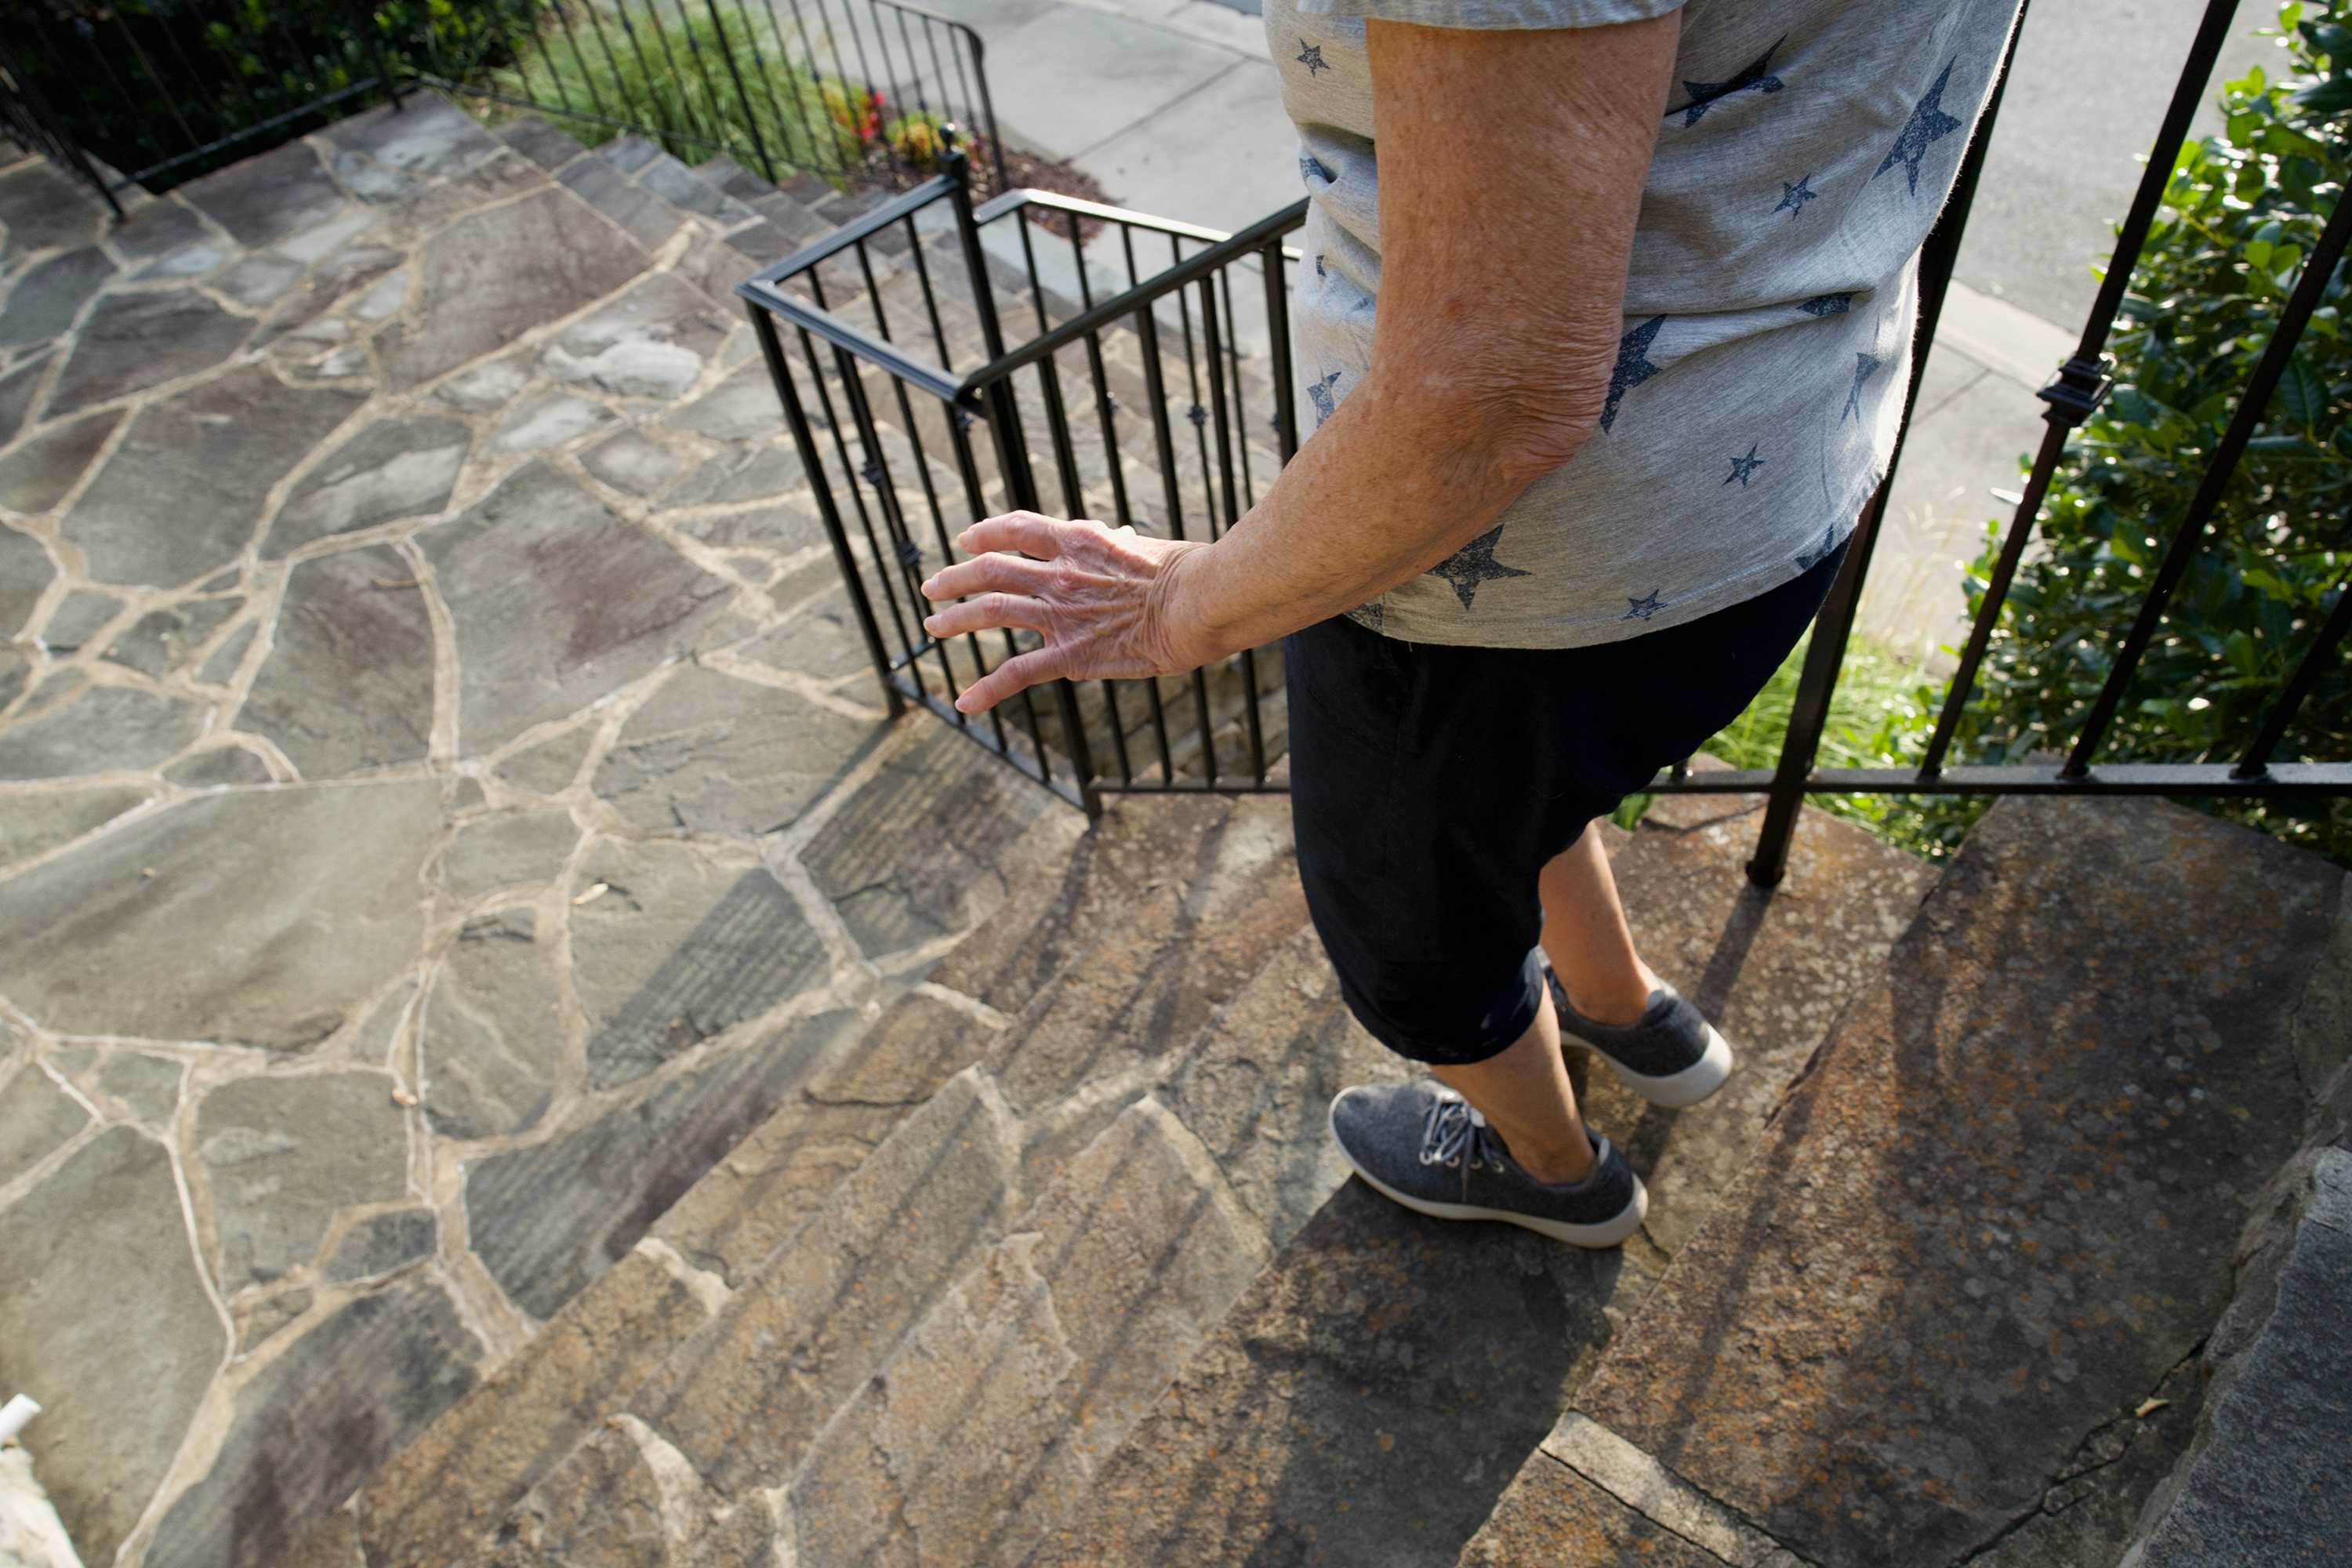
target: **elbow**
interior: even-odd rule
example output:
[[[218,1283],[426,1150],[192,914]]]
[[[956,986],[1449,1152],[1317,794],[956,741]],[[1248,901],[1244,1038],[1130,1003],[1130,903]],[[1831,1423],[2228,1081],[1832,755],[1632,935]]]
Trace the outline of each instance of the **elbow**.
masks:
[[[1596,388],[1588,396],[1581,388],[1553,387],[1532,390],[1507,400],[1492,422],[1494,463],[1502,474],[1524,488],[1570,462],[1599,429],[1606,393]]]

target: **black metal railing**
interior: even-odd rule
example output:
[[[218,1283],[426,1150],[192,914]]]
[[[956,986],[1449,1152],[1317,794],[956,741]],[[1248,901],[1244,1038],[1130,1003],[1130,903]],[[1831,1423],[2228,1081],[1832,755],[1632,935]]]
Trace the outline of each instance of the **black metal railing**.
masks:
[[[1008,510],[1053,508],[1167,537],[1215,539],[1239,521],[1298,441],[1286,363],[1287,233],[1305,221],[1303,201],[1234,236],[1044,192],[1015,189],[975,208],[966,163],[955,154],[946,172],[740,286],[886,702],[894,716],[912,702],[953,723],[996,756],[1091,812],[1104,793],[1280,790],[1279,653],[1255,649],[1178,679],[1049,683],[977,720],[952,706],[960,692],[1034,640],[1016,632],[937,640],[922,633],[921,578],[957,556],[950,538],[968,521]],[[1056,285],[1047,286],[1041,245],[1062,251]],[[1050,502],[1033,453],[1051,466]]]
[[[742,286],[887,704],[926,706],[1011,763],[1092,811],[1106,791],[1279,789],[1278,650],[1260,649],[1180,679],[1055,684],[1017,702],[1013,719],[970,720],[952,707],[956,692],[1025,645],[1018,636],[944,644],[921,636],[920,578],[955,556],[949,537],[964,521],[1017,507],[1108,519],[1166,535],[1215,537],[1255,502],[1250,411],[1267,405],[1276,445],[1258,460],[1267,477],[1298,444],[1286,336],[1285,235],[1304,222],[1303,201],[1234,237],[1035,192],[1015,191],[974,211],[960,167]],[[1653,781],[1653,793],[1761,793],[1769,799],[1749,876],[1768,887],[1783,877],[1801,805],[1811,794],[2057,794],[2273,797],[2352,796],[2352,762],[2274,762],[2299,709],[2352,628],[2352,580],[2343,584],[2276,702],[2234,762],[2100,762],[2103,741],[2295,347],[2343,258],[2352,212],[2339,198],[2182,516],[2063,760],[1976,766],[1950,762],[1954,736],[2069,436],[2106,396],[2105,342],[2235,11],[2234,0],[2212,0],[2196,37],[2079,345],[2042,394],[2049,429],[1999,552],[1926,752],[1916,767],[1822,768],[1815,766],[1902,448],[1865,510],[1811,637],[1777,766],[1696,772],[1686,758]],[[2005,58],[1980,128],[1919,262],[1920,316],[1903,428],[1907,435],[2009,68]],[[991,250],[988,226],[1014,214],[1055,214],[1069,252],[1057,321],[1029,223],[1015,222]],[[942,281],[961,291],[979,339],[959,372],[939,308]],[[1104,240],[1082,241],[1085,222],[1116,233],[1109,297],[1095,298]],[[915,265],[886,279],[869,252],[887,237]],[[1258,299],[1256,353],[1244,353],[1234,307]],[[1123,402],[1111,388],[1120,359],[1133,361],[1140,388]],[[1137,242],[1168,242],[1168,260],[1148,272],[1137,263]],[[935,484],[925,432],[953,452]],[[1033,453],[1047,454],[1057,494],[1039,485]],[[824,268],[855,266],[829,296]],[[921,220],[945,210],[927,243]],[[1125,440],[1143,444],[1131,468]]]
[[[804,172],[835,183],[907,184],[934,171],[945,123],[976,129],[985,180],[1005,184],[981,39],[969,26],[899,0],[467,0],[442,6],[414,0],[319,0],[315,5],[257,8],[226,0],[125,0],[100,8],[28,0],[0,21],[0,120],[19,142],[48,156],[107,195],[136,185],[159,190],[301,133],[415,84],[546,115],[590,142],[621,131],[646,135],[692,163],[724,154],[776,184]]]

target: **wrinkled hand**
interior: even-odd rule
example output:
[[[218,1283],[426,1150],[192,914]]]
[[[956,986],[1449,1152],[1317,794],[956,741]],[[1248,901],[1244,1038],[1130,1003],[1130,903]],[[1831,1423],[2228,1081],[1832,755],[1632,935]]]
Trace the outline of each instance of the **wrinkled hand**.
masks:
[[[1023,627],[1043,634],[1043,646],[1007,659],[963,692],[955,705],[965,713],[980,713],[1024,689],[1055,679],[1141,678],[1186,672],[1216,656],[1197,626],[1187,627],[1170,611],[1184,561],[1207,544],[1159,539],[1088,520],[1061,521],[1018,510],[973,523],[956,541],[974,559],[944,568],[921,585],[925,597],[943,605],[924,620],[925,630],[939,639],[996,627]]]

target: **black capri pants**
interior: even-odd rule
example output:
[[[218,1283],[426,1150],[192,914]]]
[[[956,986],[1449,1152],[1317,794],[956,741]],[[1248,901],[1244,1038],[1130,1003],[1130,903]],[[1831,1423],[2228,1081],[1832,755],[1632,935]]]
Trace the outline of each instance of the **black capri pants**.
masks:
[[[1843,543],[1797,579],[1696,621],[1601,646],[1562,649],[1515,649],[1402,643],[1335,616],[1285,639],[1295,839],[1308,908],[1354,1016],[1391,1051],[1440,1065],[1475,1062],[1505,1050],[1534,1025],[1542,994],[1539,870],[1664,767],[1690,754],[1745,709],[1797,643],[1823,601],[1848,547]]]

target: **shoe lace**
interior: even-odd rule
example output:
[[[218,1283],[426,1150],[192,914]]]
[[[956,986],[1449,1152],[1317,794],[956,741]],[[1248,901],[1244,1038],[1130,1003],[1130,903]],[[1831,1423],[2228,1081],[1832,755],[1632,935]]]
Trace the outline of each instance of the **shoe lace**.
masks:
[[[1459,1167],[1467,1152],[1472,1171],[1484,1165],[1499,1173],[1505,1169],[1501,1142],[1481,1113],[1458,1095],[1445,1094],[1435,1099],[1425,1112],[1420,1162],[1424,1164],[1442,1164],[1450,1168]]]

